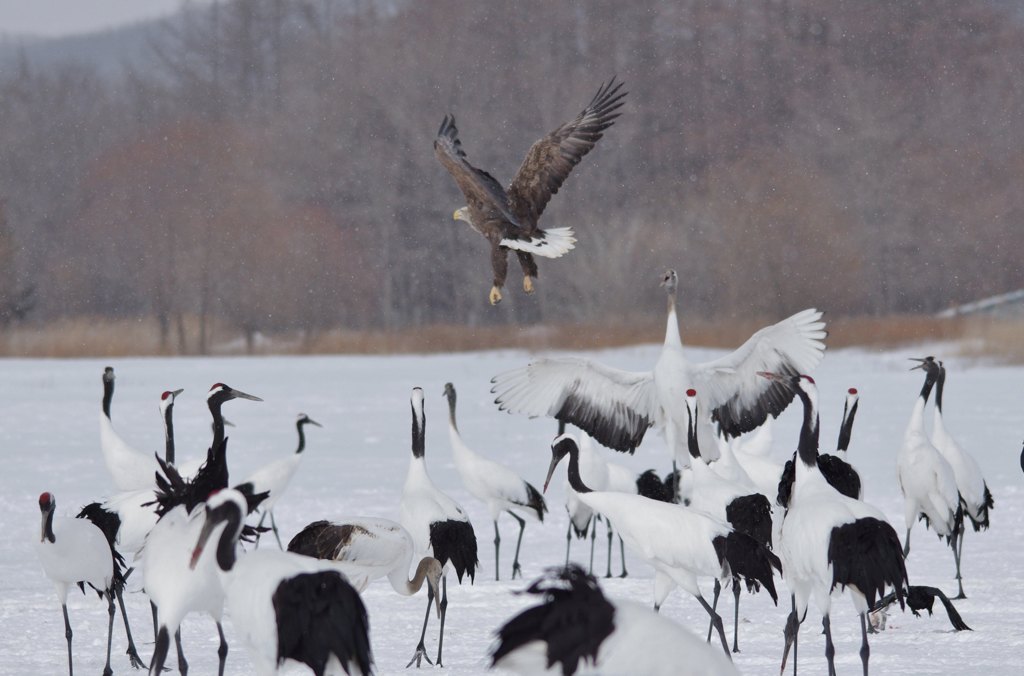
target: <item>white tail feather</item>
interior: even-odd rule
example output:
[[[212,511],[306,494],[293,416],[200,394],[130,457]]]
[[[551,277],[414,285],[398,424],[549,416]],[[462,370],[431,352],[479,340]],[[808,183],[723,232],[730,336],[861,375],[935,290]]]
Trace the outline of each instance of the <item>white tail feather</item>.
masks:
[[[501,245],[511,249],[527,252],[547,258],[558,258],[575,248],[576,239],[572,227],[561,227],[544,230],[539,230],[535,236],[529,240],[503,239]]]

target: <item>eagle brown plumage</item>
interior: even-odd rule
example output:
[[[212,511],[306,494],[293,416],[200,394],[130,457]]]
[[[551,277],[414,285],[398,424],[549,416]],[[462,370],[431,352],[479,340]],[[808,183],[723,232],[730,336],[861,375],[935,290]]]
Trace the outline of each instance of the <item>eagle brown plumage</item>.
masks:
[[[572,120],[563,124],[533,144],[507,190],[489,173],[473,166],[467,159],[460,142],[454,116],[446,114],[434,142],[435,155],[453,177],[466,199],[467,205],[454,213],[454,220],[466,220],[473,229],[486,237],[491,245],[491,259],[494,276],[490,297],[491,304],[499,303],[507,272],[507,255],[509,250],[515,250],[524,274],[523,290],[532,294],[537,271],[534,255],[557,259],[573,248],[576,240],[571,228],[539,229],[537,223],[552,195],[556,194],[571,171],[592,148],[621,113],[616,112],[623,104],[627,92],[620,92],[623,84],[613,79],[602,85],[589,104]]]

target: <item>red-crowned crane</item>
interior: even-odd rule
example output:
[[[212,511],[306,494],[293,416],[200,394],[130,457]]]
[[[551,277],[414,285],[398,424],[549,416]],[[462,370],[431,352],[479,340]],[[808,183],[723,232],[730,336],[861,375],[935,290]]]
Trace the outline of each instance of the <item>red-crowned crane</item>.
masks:
[[[909,556],[911,530],[916,520],[923,516],[926,520],[926,525],[935,531],[938,536],[946,538],[953,552],[958,578],[960,577],[960,565],[957,545],[958,531],[956,516],[959,505],[959,496],[953,469],[931,441],[924,427],[924,408],[939,374],[938,364],[932,359],[913,359],[920,363],[910,370],[923,369],[926,373],[925,382],[914,405],[897,460],[897,479],[904,497],[904,513],[907,529],[903,556]]]
[[[790,647],[794,647],[794,673],[796,669],[796,649],[799,627],[812,597],[821,612],[826,644],[825,652],[830,676],[835,675],[834,656],[830,619],[831,595],[836,588],[847,590],[861,621],[862,644],[860,653],[864,675],[867,676],[870,650],[867,637],[867,614],[888,586],[895,587],[902,607],[907,576],[898,536],[879,510],[861,501],[842,495],[826,481],[818,467],[819,437],[818,392],[812,377],[787,375],[766,372],[759,375],[792,390],[803,403],[804,414],[798,445],[793,490],[781,529],[778,551],[783,563],[784,577],[793,594],[793,608],[785,627],[785,644],[782,666],[784,670]]]
[[[498,516],[505,511],[518,522],[520,528],[510,577],[523,576],[518,559],[526,521],[515,512],[520,511],[542,522],[547,508],[544,498],[536,488],[508,468],[475,452],[465,444],[458,429],[456,421],[456,405],[457,395],[454,385],[449,382],[444,387],[443,395],[448,401],[449,412],[448,423],[449,436],[455,466],[464,486],[470,494],[485,504],[494,523],[495,569],[495,581],[499,580],[499,557],[500,535],[498,527]]]
[[[126,443],[114,428],[111,419],[111,406],[114,390],[115,376],[113,367],[106,366],[102,378],[104,391],[99,422],[100,432],[100,444],[106,466],[118,490],[127,491],[152,488],[154,473],[158,471],[158,467],[153,456],[137,450]]]
[[[318,676],[340,668],[352,676],[372,673],[372,658],[366,609],[358,593],[338,570],[329,563],[288,552],[261,549],[238,557],[237,545],[249,507],[247,497],[233,488],[218,492],[209,499],[201,513],[201,529],[190,551],[190,567],[194,569],[203,558],[213,559],[233,626],[246,644],[258,675],[267,676],[276,674],[287,659],[305,664]],[[204,556],[206,544],[213,538],[216,543],[215,552]]]
[[[476,536],[466,513],[461,506],[434,485],[427,471],[425,460],[425,419],[423,390],[416,386],[411,395],[412,429],[412,453],[400,503],[400,522],[412,536],[417,554],[433,556],[445,568],[441,580],[440,625],[436,666],[442,666],[442,652],[447,603],[447,571],[454,566],[460,584],[465,573],[473,580],[478,565]],[[418,668],[426,656],[424,640],[434,594],[428,588],[428,602],[420,639],[413,657],[407,666],[415,662]]]
[[[812,370],[822,359],[826,334],[820,312],[810,308],[768,327],[762,328],[733,353],[706,363],[690,363],[684,355],[676,313],[677,273],[668,269],[660,282],[668,293],[668,316],[664,346],[653,370],[639,373],[623,371],[577,357],[538,359],[527,366],[494,376],[492,392],[500,409],[533,417],[548,416],[579,426],[601,444],[622,452],[633,452],[651,425],[662,428],[674,457],[680,466],[687,464],[685,394],[688,387],[697,389],[700,405],[729,437],[753,430],[786,408],[794,396],[787,390],[754,377],[762,369],[795,374]],[[710,461],[717,458],[717,446],[710,424],[698,425],[702,450]]]
[[[117,553],[100,527],[87,518],[55,517],[56,500],[50,492],[43,492],[38,501],[41,516],[40,536],[34,547],[47,577],[54,583],[58,598],[62,606],[67,644],[69,675],[73,676],[72,633],[67,607],[68,588],[78,583],[84,593],[84,584],[89,584],[101,597],[106,596],[108,604],[108,635],[104,676],[112,675],[110,660],[116,597],[123,610],[121,595],[124,585],[124,561]],[[142,666],[134,647],[130,644],[129,655],[133,668]]]
[[[958,565],[957,574],[958,592],[957,599],[965,598],[960,571],[962,559],[963,537],[965,532],[964,515],[970,520],[975,532],[989,527],[989,512],[994,506],[993,498],[978,464],[972,456],[962,448],[952,435],[946,430],[943,413],[943,397],[946,369],[940,360],[935,397],[935,407],[932,432],[932,442],[951,466],[959,495],[959,507],[957,517],[958,535],[957,557]]]
[[[706,464],[701,454],[696,427],[700,415],[696,390],[688,389],[686,395],[686,403],[688,414],[688,448],[690,455],[690,466],[693,473],[693,488],[689,495],[689,507],[708,514],[717,519],[726,522],[735,530],[746,534],[767,548],[772,548],[772,511],[770,499],[757,492],[752,484],[740,484],[722,477]],[[732,589],[735,603],[733,652],[738,653],[739,604],[741,587],[740,575],[736,574],[732,580]],[[720,583],[716,577],[712,608],[716,610],[721,588]],[[751,592],[757,589],[756,581],[748,579],[748,587]],[[709,626],[708,635],[710,641],[713,626]]]
[[[271,527],[280,549],[284,548],[281,542],[273,511],[274,506],[288,486],[304,457],[303,453],[306,443],[304,429],[305,425],[323,426],[304,413],[299,413],[296,420],[298,443],[297,449],[287,457],[277,459],[268,463],[249,476],[244,483],[251,484],[255,493],[267,492],[270,496],[259,506],[262,513],[257,526],[256,547],[260,541],[261,528],[267,516],[270,517]]]

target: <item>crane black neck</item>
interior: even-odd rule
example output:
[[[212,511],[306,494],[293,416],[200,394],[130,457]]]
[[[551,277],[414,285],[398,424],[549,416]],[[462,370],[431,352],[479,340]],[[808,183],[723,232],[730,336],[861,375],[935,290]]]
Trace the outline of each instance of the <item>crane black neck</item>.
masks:
[[[853,422],[859,406],[859,401],[854,401],[853,406],[844,407],[844,414],[843,423],[841,427],[837,447],[838,451],[847,451],[851,439]]]
[[[42,524],[42,536],[43,540],[53,543],[55,542],[55,535],[53,531],[53,521],[55,509],[52,507],[43,513]]]
[[[932,389],[936,381],[936,377],[933,373],[928,373],[924,384],[920,393],[920,398],[926,403],[930,395]]]
[[[804,407],[804,416],[798,444],[798,454],[802,462],[809,467],[816,467],[819,450],[819,415],[809,394],[802,389],[798,389],[797,393]]]
[[[412,453],[415,458],[423,458],[425,454],[425,416],[423,416],[422,411],[417,411],[416,407],[412,405]]]
[[[456,412],[456,401],[457,397],[455,389],[453,388],[447,388],[445,392],[448,401],[449,415],[450,426],[457,431]]]
[[[221,409],[223,401],[220,397],[213,397],[208,400],[208,405],[213,421],[213,441],[211,445],[211,449],[217,449],[224,440],[225,432],[224,420]]]
[[[568,445],[567,453],[569,456],[569,463],[567,473],[570,486],[578,493],[583,494],[593,492],[592,489],[585,485],[580,474],[579,457],[579,450],[577,444],[571,440],[566,440],[562,442]]]
[[[305,418],[300,418],[296,424],[298,435],[298,445],[295,453],[299,454],[303,452],[305,447],[305,440],[304,427],[309,421]]]
[[[219,567],[225,571],[231,571],[237,560],[236,546],[240,531],[243,515],[235,503],[224,503],[210,512],[207,517],[215,516],[216,520],[225,522],[225,526],[219,538],[216,553],[216,559]]]
[[[109,420],[111,417],[111,405],[114,389],[114,379],[111,371],[104,371],[103,380],[104,392],[102,402],[102,410],[104,414]]]
[[[173,407],[173,400],[166,408],[164,412],[165,440],[165,461],[171,465],[175,464],[175,448],[172,413]]]
[[[936,409],[941,415],[942,409],[942,403],[945,378],[945,369],[940,367],[936,382],[935,395],[935,403]]]
[[[691,457],[695,460],[699,460],[703,461],[701,455],[695,421],[697,414],[697,406],[694,405],[693,410],[688,417],[688,424],[687,437],[688,449]]]

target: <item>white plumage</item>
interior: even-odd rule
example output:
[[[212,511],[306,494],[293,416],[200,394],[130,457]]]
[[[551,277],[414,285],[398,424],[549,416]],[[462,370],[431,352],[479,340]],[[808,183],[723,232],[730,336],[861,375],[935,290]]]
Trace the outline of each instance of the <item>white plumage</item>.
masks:
[[[759,331],[734,352],[716,360],[693,365],[684,356],[675,307],[677,279],[675,271],[668,270],[661,284],[668,290],[668,316],[664,346],[653,371],[636,373],[618,370],[581,358],[541,359],[492,379],[496,402],[502,410],[533,416],[550,416],[579,426],[602,444],[616,450],[632,452],[652,424],[662,429],[678,463],[686,463],[684,392],[691,387],[698,390],[702,410],[710,412],[728,435],[734,436],[753,429],[782,411],[792,399],[792,394],[755,377],[756,372],[768,369],[785,372],[808,372],[822,360],[825,333],[820,311],[809,309]],[[714,436],[709,425],[699,427],[703,452],[715,452]]]
[[[547,258],[558,258],[575,248],[576,238],[573,230],[570,226],[541,230],[537,230],[535,235],[529,240],[515,239],[502,239],[500,244],[510,249],[527,252]]]
[[[465,444],[458,430],[456,420],[456,404],[457,396],[453,383],[446,383],[443,393],[449,404],[448,428],[454,463],[463,484],[469,493],[486,504],[494,525],[495,535],[495,581],[499,580],[499,557],[500,535],[498,527],[498,517],[503,512],[508,512],[520,525],[512,569],[512,580],[517,574],[522,575],[519,563],[519,553],[526,521],[515,512],[521,511],[543,523],[543,515],[548,509],[539,491],[510,469],[475,452]]]
[[[441,610],[437,665],[441,666],[444,627],[447,607],[446,587],[447,571],[454,566],[460,583],[465,572],[474,580],[477,562],[477,542],[466,512],[452,499],[437,488],[430,478],[425,465],[425,422],[423,390],[415,387],[411,397],[412,425],[412,453],[400,503],[400,522],[410,533],[418,555],[431,555],[443,565]],[[428,591],[428,604],[420,640],[410,665],[414,662],[419,666],[422,659],[426,659],[424,640],[433,595]]]
[[[154,483],[154,475],[158,470],[158,466],[153,456],[136,450],[124,441],[114,428],[110,416],[110,411],[115,381],[114,368],[107,366],[103,373],[104,394],[99,420],[100,444],[106,466],[118,490],[130,491],[152,487]]]
[[[573,566],[562,570],[551,570],[545,578],[535,582],[527,589],[528,593],[542,595],[544,602],[509,620],[498,631],[498,640],[492,651],[493,666],[523,674],[602,674],[606,676],[641,674],[653,676],[733,676],[739,673],[729,660],[681,626],[636,603],[610,599],[603,594],[592,576],[584,574],[581,568]]]
[[[929,361],[921,360],[921,364],[917,368],[924,368],[927,372],[925,383],[914,405],[897,460],[897,479],[904,497],[904,514],[907,527],[904,554],[908,556],[910,548],[910,535],[914,524],[922,513],[928,518],[928,524],[938,535],[955,538],[954,523],[959,500],[953,469],[931,442],[925,430],[923,417],[926,403],[938,375],[937,364],[932,371],[927,368]],[[954,556],[957,549],[953,541]]]
[[[848,590],[856,612],[861,616],[862,644],[861,655],[865,675],[868,669],[868,647],[866,629],[866,614],[888,584],[895,586],[901,603],[907,580],[898,537],[879,510],[861,501],[842,495],[826,481],[817,465],[819,425],[817,408],[818,394],[813,380],[807,376],[795,376],[761,373],[765,377],[792,389],[800,398],[804,407],[804,417],[795,463],[795,478],[788,508],[782,524],[778,547],[783,564],[784,577],[792,593],[794,605],[785,629],[786,643],[783,659],[783,669],[791,645],[796,642],[800,623],[806,614],[809,601],[813,598],[823,618],[829,674],[835,672],[830,620],[831,595],[836,590]]]
[[[296,420],[296,427],[299,440],[297,448],[291,455],[269,462],[246,478],[244,482],[252,485],[252,491],[256,494],[266,492],[270,494],[260,506],[261,516],[258,526],[262,526],[265,519],[269,514],[271,521],[271,526],[279,547],[283,549],[273,512],[274,507],[290,483],[304,457],[305,441],[304,426],[308,424],[323,427],[320,423],[313,420],[305,413],[299,413]],[[256,545],[258,545],[261,534],[257,533]]]
[[[257,674],[268,676],[279,673],[280,666],[288,659],[304,663],[320,675],[328,668],[340,668],[349,674],[369,674],[372,669],[366,610],[358,594],[332,564],[289,552],[261,550],[237,557],[236,548],[246,511],[246,499],[237,491],[229,489],[219,492],[209,500],[200,516],[201,530],[187,551],[194,567],[205,558],[216,558],[215,566],[231,618],[237,633],[246,644]],[[204,545],[216,534],[217,552],[207,552]]]
[[[49,492],[40,494],[39,505],[42,520],[40,537],[33,545],[46,575],[53,583],[63,611],[68,654],[69,673],[73,672],[72,643],[72,633],[67,608],[68,588],[77,583],[87,583],[101,594],[107,596],[109,619],[105,674],[111,674],[110,658],[112,629],[114,616],[114,562],[111,549],[103,533],[96,525],[85,519],[53,516],[57,502]]]
[[[777,559],[749,537],[734,532],[729,525],[702,512],[630,494],[592,491],[580,479],[578,446],[572,435],[566,434],[555,439],[552,445],[552,457],[545,488],[561,459],[569,455],[568,476],[581,501],[609,520],[624,542],[655,568],[654,604],[657,609],[677,585],[698,599],[709,615],[719,634],[724,651],[729,654],[721,619],[703,597],[698,584],[698,576],[708,576],[723,580],[734,574],[745,575],[757,568],[756,579],[768,588],[774,598],[775,594],[771,573],[771,562],[777,563]],[[740,554],[741,546],[748,549],[742,553],[750,556],[750,560],[742,561],[733,554]]]
[[[439,586],[442,569],[440,563],[432,557],[424,557],[418,562],[416,572],[411,580],[408,575],[414,552],[413,540],[408,531],[397,522],[377,517],[346,518],[343,522],[318,521],[309,524],[291,539],[287,549],[291,552],[333,562],[336,568],[342,572],[357,591],[362,592],[375,579],[386,577],[394,590],[401,595],[410,596],[418,592],[425,581],[438,601],[437,609],[439,615]]]

